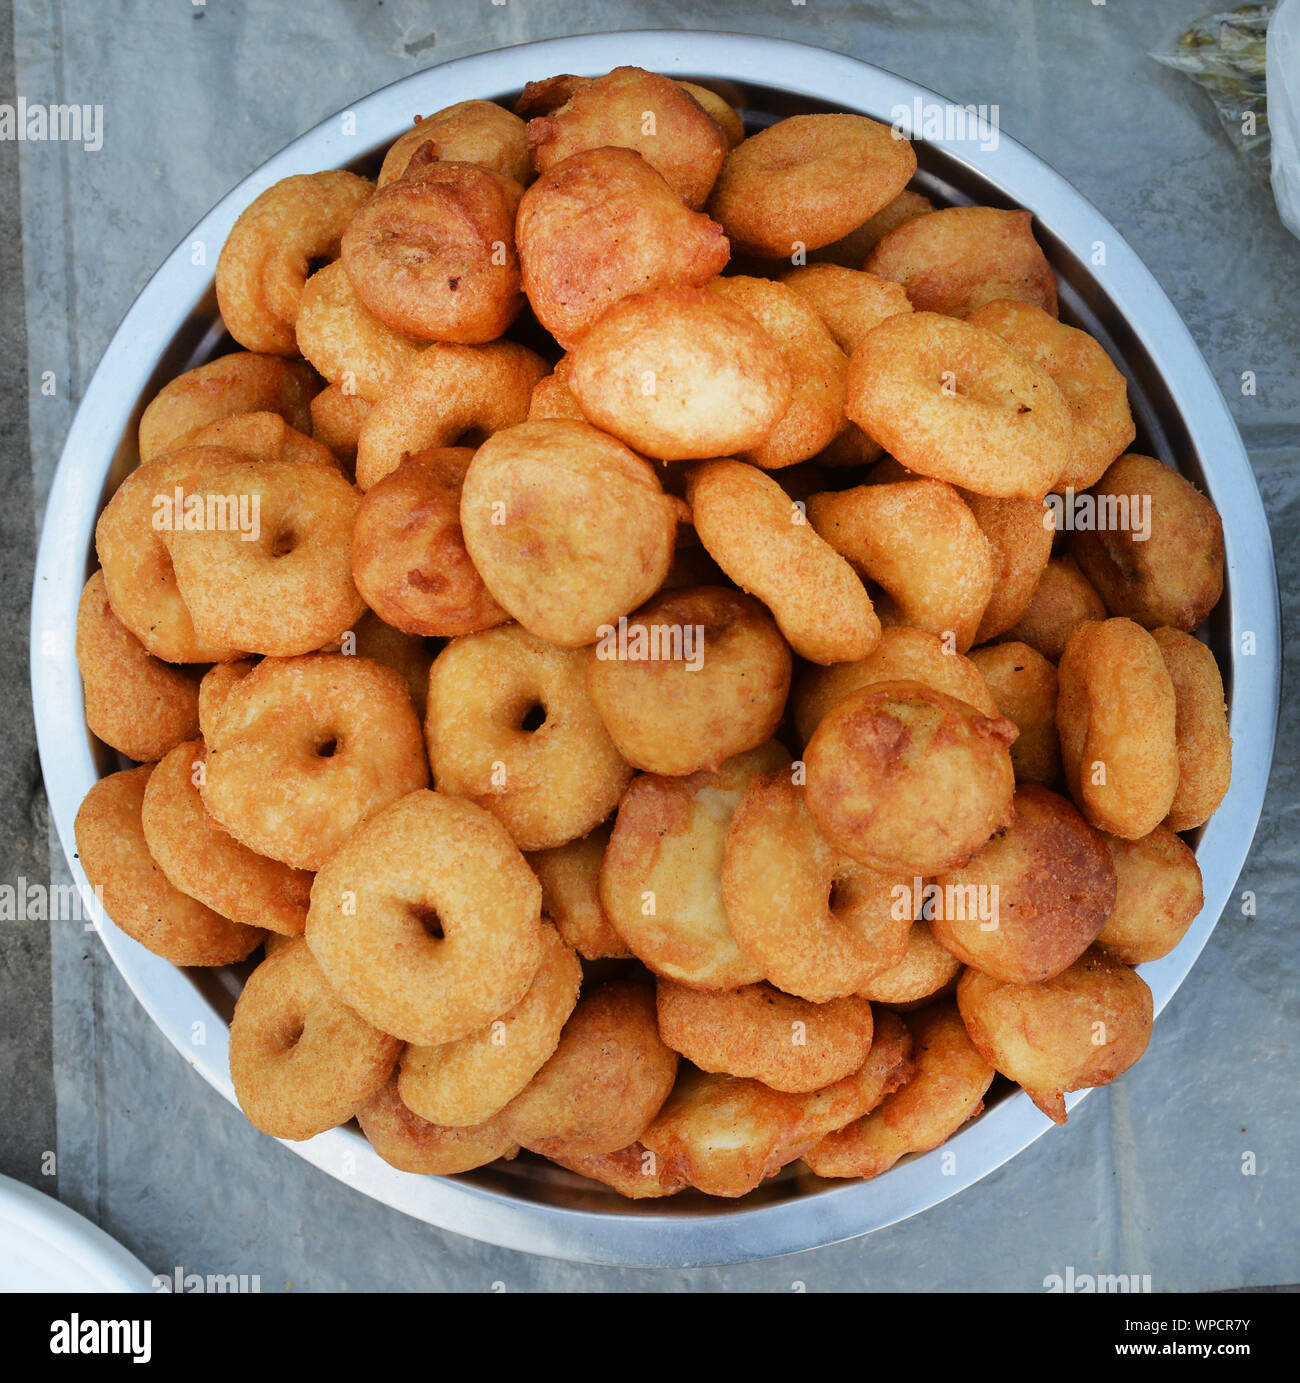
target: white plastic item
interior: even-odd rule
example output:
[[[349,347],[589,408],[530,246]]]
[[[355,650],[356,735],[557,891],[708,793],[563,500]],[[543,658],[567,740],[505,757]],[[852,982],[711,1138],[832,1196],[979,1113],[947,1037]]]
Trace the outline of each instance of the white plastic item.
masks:
[[[1271,134],[1271,183],[1280,218],[1292,234],[1300,238],[1300,0],[1284,0],[1269,22],[1266,51],[1266,76],[1269,125]]]
[[[31,1292],[113,1292],[144,1293],[153,1290],[154,1273],[100,1228],[52,1197],[11,1178],[0,1176],[0,1293]]]

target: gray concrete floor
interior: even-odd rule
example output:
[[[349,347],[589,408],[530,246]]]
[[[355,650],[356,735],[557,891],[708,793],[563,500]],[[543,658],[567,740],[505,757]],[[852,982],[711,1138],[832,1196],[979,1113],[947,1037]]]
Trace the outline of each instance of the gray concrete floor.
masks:
[[[870,60],[962,101],[999,103],[1003,128],[1052,164],[1112,220],[1149,265],[1186,319],[1230,403],[1251,453],[1274,531],[1288,639],[1297,636],[1300,502],[1300,250],[1222,135],[1207,100],[1144,54],[1205,6],[1198,0],[836,3],[832,0],[670,3],[405,0],[150,4],[0,0],[0,100],[11,100],[10,22],[18,91],[32,100],[104,103],[107,139],[99,154],[49,144],[0,147],[0,454],[6,493],[0,568],[0,876],[40,876],[48,850],[22,659],[34,531],[75,402],[121,315],[162,257],[221,194],[295,135],[377,85],[462,54],[563,33],[642,27],[734,29],[802,39]],[[264,1289],[586,1290],[874,1290],[1039,1290],[1050,1272],[1150,1273],[1156,1290],[1248,1288],[1297,1280],[1300,1195],[1294,1155],[1299,967],[1294,936],[1300,731],[1294,695],[1287,695],[1269,806],[1238,888],[1256,893],[1259,915],[1245,920],[1231,907],[1136,1069],[999,1172],[928,1214],[850,1244],[737,1269],[607,1270],[529,1258],[437,1231],[363,1199],[260,1135],[185,1065],[135,1002],[95,939],[67,926],[0,932],[0,1041],[4,1086],[0,1167],[79,1208],[158,1270],[260,1274]],[[58,1182],[41,1174],[41,1152],[58,1148]],[[1244,369],[1257,373],[1258,393],[1244,398],[1238,382]],[[53,370],[56,395],[23,388],[28,385]],[[1243,1153],[1255,1153],[1257,1175],[1241,1175]],[[47,867],[67,878],[57,846]]]
[[[6,491],[14,499],[0,508],[0,705],[6,708],[0,764],[0,835],[4,878],[41,880],[48,875],[48,849],[27,674],[27,623],[36,537],[32,519],[32,470],[28,462],[28,364],[18,206],[18,144],[0,144],[0,222],[9,233],[0,236],[0,454],[5,459]],[[55,1148],[55,1107],[52,1050],[50,940],[47,927],[10,925],[0,929],[0,1066],[9,1095],[5,1107],[23,1111],[0,1144],[0,1172],[20,1176],[39,1166],[42,1154]],[[13,54],[7,42],[0,50],[0,100],[12,102],[14,87]],[[10,0],[0,0],[0,25],[7,34],[11,19]]]

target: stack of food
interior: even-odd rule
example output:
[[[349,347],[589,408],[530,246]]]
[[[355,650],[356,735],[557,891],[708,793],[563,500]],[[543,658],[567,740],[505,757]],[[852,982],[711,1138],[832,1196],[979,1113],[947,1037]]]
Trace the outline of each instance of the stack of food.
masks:
[[[169,382],[142,415],[137,467],[104,508],[77,631],[89,729],[139,765],[97,782],[76,820],[80,861],[118,927],[177,966],[227,966],[266,948],[237,1001],[229,1039],[233,1085],[248,1118],[269,1135],[303,1140],[355,1118],[381,1158],[411,1173],[458,1173],[527,1150],[635,1198],[695,1190],[736,1198],[798,1160],[823,1177],[870,1177],[944,1141],[977,1112],[997,1072],[1062,1122],[1065,1092],[1111,1082],[1143,1053],[1151,1031],[1152,997],[1133,966],[1171,951],[1201,907],[1200,871],[1180,833],[1202,825],[1226,792],[1231,756],[1219,669],[1194,632],[1221,596],[1224,552],[1219,516],[1176,470],[1138,453],[1123,378],[1096,340],[1058,320],[1055,280],[1024,211],[933,205],[910,187],[916,154],[887,127],[853,114],[794,116],[752,135],[717,93],[630,67],[530,84],[514,109],[471,100],[417,121],[386,155],[376,183],[341,170],[287,178],[261,194],[237,221],[217,264],[217,301],[238,349]]]

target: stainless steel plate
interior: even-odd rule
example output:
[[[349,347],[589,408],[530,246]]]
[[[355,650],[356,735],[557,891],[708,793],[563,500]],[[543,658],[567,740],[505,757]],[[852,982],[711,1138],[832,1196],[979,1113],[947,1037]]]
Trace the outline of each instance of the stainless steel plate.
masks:
[[[112,341],[76,414],[53,486],[37,561],[32,630],[34,703],[46,788],[61,841],[79,885],[88,887],[75,858],[73,822],[80,801],[97,777],[119,765],[87,733],[73,643],[78,596],[94,560],[93,529],[99,510],[135,459],[135,430],[142,407],[164,382],[224,347],[211,278],[215,256],[241,209],[284,176],[345,165],[373,172],[379,153],[421,113],[474,97],[510,101],[526,81],[560,72],[598,74],[627,61],[717,87],[742,106],[751,128],[794,113],[852,109],[892,124],[895,108],[942,99],[896,76],[838,54],[786,41],[718,33],[649,31],[594,35],[536,43],[457,60],[393,84],[351,106],[356,135],[336,116],[296,140],[222,200],[171,255],[139,296]],[[918,141],[918,186],[937,201],[1027,207],[1059,278],[1063,317],[1098,336],[1125,370],[1139,433],[1136,448],[1172,463],[1210,495],[1223,518],[1227,553],[1227,592],[1205,631],[1225,673],[1235,750],[1231,792],[1196,844],[1207,898],[1204,911],[1172,956],[1141,968],[1160,1012],[1183,980],[1222,911],[1246,856],[1265,793],[1278,706],[1281,630],[1270,536],[1249,461],[1214,380],[1170,302],[1122,238],[1070,184],[1003,133],[993,149],[964,139]],[[940,1152],[905,1160],[875,1182],[836,1184],[787,1174],[734,1204],[686,1196],[638,1205],[525,1155],[513,1163],[456,1178],[422,1178],[398,1172],[381,1162],[354,1128],[339,1129],[290,1148],[354,1188],[422,1220],[493,1244],[572,1260],[672,1266],[733,1262],[797,1251],[857,1236],[917,1213],[974,1183],[1053,1127],[1022,1094],[1006,1090],[945,1147],[955,1153],[956,1175],[944,1175]],[[230,1101],[226,1027],[242,973],[177,970],[104,922],[103,941],[132,990],[175,1047]],[[189,1038],[196,1019],[206,1021],[208,1045],[194,1048]],[[195,241],[208,246],[207,268],[193,264]]]

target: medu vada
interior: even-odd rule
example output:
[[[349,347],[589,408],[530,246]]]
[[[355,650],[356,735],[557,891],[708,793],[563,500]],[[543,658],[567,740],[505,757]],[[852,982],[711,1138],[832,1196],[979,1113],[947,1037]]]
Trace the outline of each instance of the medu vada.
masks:
[[[429,672],[433,655],[431,644],[423,638],[406,634],[388,624],[368,608],[355,623],[338,638],[322,646],[319,651],[325,653],[342,653],[346,656],[358,655],[373,660],[398,673],[405,681],[421,724],[426,713]],[[202,686],[200,688],[200,720],[203,720]]]
[[[285,359],[280,355],[234,352],[185,372],[169,382],[153,397],[141,416],[138,438],[141,463],[186,444],[197,430],[226,416],[265,411],[276,413],[297,430],[307,432],[311,426],[311,407],[321,383],[307,362]]]
[[[206,741],[212,734],[228,692],[257,665],[258,659],[245,658],[234,661],[215,664],[205,672],[199,684],[198,713],[200,736]]]
[[[905,1019],[911,1039],[913,1073],[871,1112],[855,1122],[829,1134],[803,1157],[815,1175],[834,1178],[878,1176],[907,1154],[927,1152],[940,1145],[983,1109],[983,1098],[993,1080],[995,1070],[971,1042],[955,1004],[942,1000]]]
[[[1070,633],[1058,669],[1057,723],[1064,772],[1072,797],[1093,827],[1131,840],[1147,835],[1167,817],[1175,799],[1180,775],[1174,686],[1156,640],[1141,626],[1123,617],[1081,624]]]
[[[639,981],[610,981],[582,995],[563,1029],[554,1052],[529,1083],[500,1113],[502,1124],[522,1146],[544,1154],[552,1141],[571,1154],[596,1155],[615,1152],[637,1140],[659,1111],[673,1087],[679,1058],[659,1037],[653,988]]]
[[[931,926],[935,939],[959,959],[995,978],[1026,985],[1050,978],[1078,959],[1096,939],[1115,907],[1117,874],[1103,839],[1068,800],[1036,784],[1021,784],[1016,791],[1011,822],[969,864],[935,878],[944,903],[934,909]]]
[[[901,681],[870,686],[836,703],[822,719],[805,749],[807,809],[830,844],[873,870],[926,877],[966,864],[1011,819],[1014,777],[1009,751],[1017,732],[1009,720],[984,715],[971,706],[918,682]]]
[[[429,116],[416,118],[412,128],[399,137],[386,153],[377,180],[379,190],[403,176],[415,152],[427,145],[433,157],[441,161],[477,165],[513,180],[523,186],[532,175],[525,124],[518,116],[491,101],[474,99],[456,103]]]
[[[78,859],[92,887],[97,890],[107,914],[122,931],[156,955],[179,966],[222,966],[243,960],[261,943],[266,931],[227,919],[175,887],[158,867],[150,852],[141,822],[146,787],[155,768],[151,765],[107,775],[92,786],[78,809],[74,827]]]
[[[1021,1085],[1037,1107],[1058,1125],[1067,1122],[1064,1094],[1074,1090],[1110,1084],[1139,1059],[1149,1043],[1153,1019],[1152,993],[1137,972],[1093,947],[1063,972],[1041,983],[1024,985],[999,980],[968,968],[957,985],[957,1003],[971,1041],[981,1056],[1001,1073]]]
[[[177,588],[191,615],[197,635],[207,643],[283,658],[314,651],[352,625],[365,607],[351,576],[351,534],[362,495],[333,464],[312,460],[253,460],[234,451],[196,449],[178,455],[202,455],[201,469],[187,488],[184,527],[172,526],[162,534],[172,561]],[[199,501],[199,526],[189,527],[191,502]]]
[[[524,998],[490,1022],[454,1041],[435,1046],[407,1046],[399,1065],[398,1090],[403,1103],[421,1117],[441,1126],[464,1127],[483,1123],[504,1108],[531,1080],[555,1051],[563,1029],[578,1000],[583,971],[577,955],[552,926],[543,927],[542,959]]]
[[[875,484],[810,496],[807,515],[815,530],[863,576],[877,583],[885,593],[878,610],[883,623],[908,625],[944,637],[957,652],[965,653],[972,645],[994,588],[993,549],[956,489],[939,481],[919,478],[895,483]]]
[[[172,666],[151,655],[112,611],[102,570],[97,570],[85,584],[78,606],[75,650],[82,681],[86,723],[93,734],[111,747],[142,764],[162,759],[175,745],[196,735],[199,723],[199,683],[193,671]]]
[[[608,1186],[626,1198],[634,1200],[656,1198],[672,1195],[686,1188],[685,1181],[666,1172],[658,1156],[638,1141],[612,1153],[593,1155],[583,1155],[570,1152],[554,1140],[547,1143],[547,1156],[550,1161],[581,1176]]]
[[[587,420],[570,387],[571,363],[567,355],[557,361],[551,374],[541,378],[533,388],[528,407],[527,421],[533,421],[557,418],[583,422]]]
[[[402,1101],[394,1077],[357,1110],[356,1117],[363,1133],[375,1151],[385,1162],[401,1171],[421,1175],[456,1175],[499,1160],[511,1161],[518,1153],[518,1145],[495,1118],[474,1126],[451,1128],[429,1123],[409,1109]]]
[[[1072,557],[1051,558],[1044,568],[1028,605],[1019,619],[1002,633],[1002,638],[1028,645],[1049,662],[1058,663],[1064,651],[1067,638],[1073,629],[1084,622],[1105,620],[1107,613],[1106,604]]]
[[[460,492],[473,452],[470,448],[443,448],[407,455],[403,463],[366,491],[357,510],[352,538],[351,573],[362,599],[384,622],[411,635],[447,637],[475,632],[507,621],[510,617],[492,598],[467,553],[460,526]]]
[[[935,312],[918,310],[886,319],[868,333],[851,358],[847,377],[846,414],[909,470],[992,497],[1040,500],[1054,487],[1071,454],[1074,421],[1064,394],[1047,373],[991,331]]]
[[[503,827],[490,813],[462,798],[420,789],[395,800],[361,822],[315,876],[306,931],[307,944],[342,1001],[377,1028],[418,1046],[435,1046],[464,1038],[512,1009],[527,993],[545,956],[545,935],[540,916],[540,886]]]
[[[1158,826],[1148,835],[1132,841],[1105,835],[1117,876],[1117,893],[1114,909],[1096,940],[1097,947],[1128,966],[1160,959],[1174,950],[1202,910],[1204,899],[1201,873],[1194,851],[1166,826]]]
[[[963,968],[962,963],[935,939],[931,922],[923,918],[913,922],[909,932],[904,956],[896,965],[871,977],[860,992],[860,996],[876,1004],[901,1012],[918,1008],[950,992]]]
[[[438,655],[431,669],[425,733],[429,760],[438,789],[471,799],[496,816],[523,850],[548,850],[585,835],[614,810],[633,770],[620,756],[586,690],[584,651],[549,644],[514,623],[451,640]]]
[[[216,420],[201,427],[191,435],[186,447],[211,447],[233,452],[253,460],[307,462],[326,466],[335,471],[340,469],[338,459],[326,445],[292,426],[277,413],[261,411],[233,415]]]
[[[726,587],[695,586],[662,591],[594,645],[586,657],[586,685],[592,701],[621,756],[636,769],[679,777],[701,770],[715,771],[724,760],[769,741],[783,717],[791,677],[791,653],[770,614],[758,601]]]
[[[916,169],[916,155],[908,140],[896,138],[889,126],[854,114],[793,115],[751,136],[727,154],[708,204],[709,213],[720,222],[738,252],[775,260],[838,241],[894,199],[903,190]]]
[[[1127,504],[1129,523],[1113,522],[1091,529],[1077,529],[1071,534],[1070,553],[1113,615],[1128,617],[1149,630],[1164,625],[1189,633],[1199,626],[1219,601],[1223,588],[1225,553],[1222,521],[1210,501],[1189,481],[1156,459],[1128,453],[1115,460],[1089,494],[1097,501],[1099,519],[1106,503],[1114,504],[1117,518],[1124,516],[1119,504]]]
[[[880,624],[868,592],[848,562],[815,531],[802,507],[795,503],[776,481],[757,468],[732,460],[717,460],[693,468],[688,475],[687,500],[700,541],[730,579],[767,605],[787,641],[798,655],[821,665],[859,660],[871,652],[880,639]]]
[[[832,263],[813,263],[784,272],[778,280],[801,295],[819,315],[842,351],[851,355],[869,331],[889,317],[914,310],[902,286],[887,279]]]
[[[201,738],[177,745],[158,765],[146,787],[142,808],[142,826],[148,848],[160,870],[177,889],[233,921],[287,935],[299,935],[305,928],[312,876],[307,872],[256,854],[219,827],[203,806],[198,784],[206,772],[206,754]]]
[[[1034,236],[1030,211],[963,206],[947,208],[905,220],[881,239],[869,253],[863,266],[866,271],[903,284],[916,311],[963,317],[990,301],[1010,299],[1028,302],[1057,317],[1056,277]]]
[[[231,1019],[229,1055],[232,1082],[241,1108],[253,1126],[277,1138],[301,1141],[347,1122],[388,1081],[401,1047],[400,1041],[374,1028],[348,1007],[333,990],[305,942],[298,939],[266,959],[248,976]]]
[[[396,468],[407,454],[460,445],[477,445],[493,434],[527,419],[533,387],[548,373],[545,362],[532,351],[515,342],[499,341],[477,346],[435,343],[425,348],[396,379],[390,391],[369,412],[357,437],[357,484],[365,490]]]
[[[313,397],[310,407],[312,436],[326,446],[350,474],[354,473],[361,426],[373,405],[359,394],[346,392],[341,384],[331,384]]]
[[[892,625],[882,630],[879,643],[863,660],[806,669],[794,688],[793,707],[796,728],[801,742],[806,744],[828,710],[851,693],[878,683],[902,680],[921,682],[970,705],[988,716],[999,715],[999,707],[976,665],[976,652],[969,657],[948,650],[940,636],[903,625]]]
[[[672,188],[639,153],[627,148],[604,147],[585,150],[549,167],[525,193],[519,207],[516,231],[523,287],[537,319],[567,351],[611,305],[630,294],[676,285],[701,286],[721,272],[730,257],[728,243],[717,223],[685,206]]]
[[[809,259],[818,259],[833,252],[837,246],[847,243],[846,249],[851,251],[851,258],[839,258],[832,261],[861,269],[865,259],[873,247],[889,233],[905,222],[927,214],[936,209],[933,203],[924,195],[909,189],[905,189],[843,240],[814,253]]]
[[[228,455],[212,449],[183,449],[165,453],[131,471],[100,514],[95,531],[95,542],[113,615],[139,640],[147,652],[168,663],[198,663],[228,661],[238,657],[240,651],[203,638],[196,631],[188,605],[181,594],[161,524],[174,518],[175,496],[192,490],[202,473],[205,462]]]
[[[612,828],[607,821],[596,827],[587,836],[544,851],[527,853],[526,858],[542,886],[542,916],[553,923],[560,936],[585,960],[624,959],[631,955],[605,914],[599,894],[599,875]]]
[[[341,239],[341,262],[360,302],[373,317],[389,329],[415,340],[475,344],[494,340],[510,327],[524,306],[513,223],[523,189],[516,181],[477,164],[420,160],[429,148],[423,145],[401,176],[377,192],[351,219]]]
[[[725,456],[759,447],[782,419],[793,397],[794,380],[780,346],[749,313],[710,289],[678,286],[628,295],[613,305],[583,336],[571,353],[571,388],[586,418],[645,455],[667,461]]]
[[[527,123],[527,138],[536,171],[543,176],[559,162],[586,150],[615,147],[632,149],[644,158],[690,209],[698,210],[705,203],[727,155],[728,139],[720,126],[680,84],[667,77],[632,66],[622,66],[593,81],[571,87],[564,103]]]
[[[721,875],[722,896],[731,933],[742,950],[776,988],[817,1005],[855,994],[874,975],[902,960],[912,919],[910,913],[900,917],[894,904],[897,879],[862,866],[827,843],[808,814],[803,788],[795,785],[788,769],[757,775],[747,786],[727,829]]]
[[[589,425],[560,419],[517,424],[493,435],[474,454],[461,493],[460,518],[466,549],[492,597],[532,635],[569,648],[592,643],[657,591],[670,568],[678,521],[686,515],[682,501],[663,492],[654,467],[610,436]]]
[[[209,760],[201,790],[202,803],[221,827],[255,852],[304,870],[318,870],[334,853],[356,824],[395,800],[428,784],[428,770],[419,725],[404,678],[398,673],[365,657],[314,653],[290,659],[267,658],[225,690],[213,723],[204,727]]]
[[[289,357],[301,352],[294,332],[311,264],[336,259],[343,233],[356,212],[371,198],[375,188],[368,180],[340,169],[287,177],[267,188],[241,213],[220,251],[215,275],[218,307],[229,333],[247,350]]]
[[[1056,320],[1056,316],[1029,302],[1007,299],[988,302],[966,315],[966,320],[996,333],[1045,371],[1063,391],[1075,422],[1070,460],[1056,482],[1059,489],[1086,490],[1097,483],[1111,463],[1127,449],[1137,434],[1127,400],[1126,381],[1103,347],[1090,335]]]
[[[996,498],[961,490],[960,494],[989,544],[993,565],[993,585],[975,634],[975,644],[982,644],[1002,635],[1026,616],[1051,556],[1055,529],[1053,512],[1035,500]]]
[[[1214,653],[1192,636],[1174,628],[1164,627],[1151,631],[1173,684],[1175,696],[1175,730],[1180,779],[1164,826],[1177,833],[1203,825],[1218,808],[1228,790],[1231,774],[1231,744],[1222,678]]]
[[[656,986],[659,1032],[666,1044],[704,1071],[752,1078],[776,1090],[802,1094],[836,1082],[862,1067],[871,1047],[873,1027],[870,1003],[852,995],[815,1005],[764,983],[720,993],[697,991],[661,978]]]
[[[791,399],[784,413],[759,444],[736,453],[738,458],[764,469],[775,470],[801,462],[822,452],[848,426],[844,413],[845,389],[848,359],[814,308],[789,286],[769,279],[738,275],[714,280],[712,290],[750,315],[771,338],[779,343],[792,381]]]
[[[1027,643],[1010,641],[974,649],[970,656],[993,698],[997,712],[1015,725],[1018,733],[1010,751],[1017,782],[1032,782],[1052,787],[1060,776],[1060,750],[1056,722],[1058,679],[1055,666]]]
[[[604,913],[627,948],[654,973],[695,989],[732,990],[764,979],[761,967],[740,948],[732,932],[722,890],[724,845],[730,821],[747,785],[756,775],[783,767],[790,758],[779,744],[772,742],[725,762],[718,771],[674,778],[645,773],[633,779],[622,799],[600,870],[599,893]]]
[[[386,326],[364,308],[341,263],[336,261],[315,272],[304,286],[296,326],[299,350],[327,381],[368,402],[377,402],[394,384],[401,372],[419,353],[423,344]]]
[[[871,1052],[858,1070],[826,1087],[806,1093],[779,1092],[756,1080],[687,1069],[641,1141],[659,1156],[666,1176],[684,1181],[707,1194],[729,1198],[743,1196],[781,1169],[803,1156],[830,1132],[866,1114],[910,1069],[901,1042],[895,1037],[887,1014]]]

